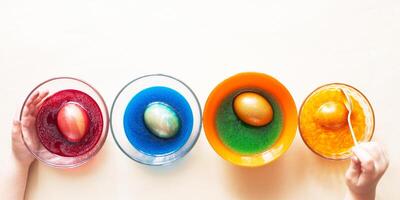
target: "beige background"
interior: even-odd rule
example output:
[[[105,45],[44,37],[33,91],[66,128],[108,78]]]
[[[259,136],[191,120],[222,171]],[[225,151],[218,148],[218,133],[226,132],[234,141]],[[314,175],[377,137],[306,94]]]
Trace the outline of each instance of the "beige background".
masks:
[[[359,88],[370,100],[376,112],[376,128],[374,140],[384,143],[391,156],[391,164],[378,189],[379,199],[400,199],[400,134],[398,116],[400,112],[400,0],[288,0],[278,1],[256,0],[148,0],[144,1],[130,0],[113,1],[99,0],[75,0],[65,1],[43,0],[0,0],[0,90],[1,94],[0,115],[0,167],[7,164],[3,156],[10,150],[10,128],[12,118],[31,89],[40,82],[55,76],[72,76],[82,78],[97,87],[110,107],[115,95],[123,85],[132,79],[148,73],[163,73],[172,75],[186,82],[194,90],[203,107],[209,93],[216,84],[229,76],[242,71],[258,71],[273,75],[287,86],[299,107],[306,95],[319,85],[331,82],[344,82]],[[293,144],[286,154],[275,162],[262,168],[250,169],[235,167],[221,159],[211,148],[202,132],[194,149],[182,160],[168,167],[149,167],[138,164],[128,158],[118,149],[109,133],[106,143],[100,153],[86,165],[72,170],[53,169],[37,162],[32,167],[26,199],[261,199],[342,199],[345,192],[343,175],[348,163],[324,160],[313,154],[297,135]]]

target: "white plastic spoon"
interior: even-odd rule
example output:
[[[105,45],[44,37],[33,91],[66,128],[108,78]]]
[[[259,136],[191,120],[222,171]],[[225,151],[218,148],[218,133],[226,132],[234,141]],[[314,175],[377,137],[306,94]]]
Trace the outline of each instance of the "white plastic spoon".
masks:
[[[351,115],[353,107],[352,106],[352,101],[350,95],[348,91],[342,88],[341,89],[341,90],[345,96],[346,97],[346,101],[344,102],[346,109],[347,107],[348,113],[347,119],[349,127],[352,137],[353,140],[355,145],[357,146],[358,144],[358,142],[355,136],[355,134],[352,126],[351,119]]]

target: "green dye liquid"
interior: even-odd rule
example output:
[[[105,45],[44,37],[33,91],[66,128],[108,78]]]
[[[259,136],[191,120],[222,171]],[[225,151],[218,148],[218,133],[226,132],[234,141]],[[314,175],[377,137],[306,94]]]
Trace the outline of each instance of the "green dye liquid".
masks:
[[[275,143],[279,136],[283,125],[283,115],[279,105],[275,101],[275,100],[266,94],[260,91],[254,91],[266,98],[272,106],[274,114],[273,119],[270,123],[262,127],[255,127],[246,124],[237,117],[233,109],[233,101],[235,96],[245,91],[250,91],[248,90],[241,90],[225,98],[217,111],[216,122],[217,131],[220,138],[224,145],[225,145],[234,151],[241,154],[255,154],[263,152]]]

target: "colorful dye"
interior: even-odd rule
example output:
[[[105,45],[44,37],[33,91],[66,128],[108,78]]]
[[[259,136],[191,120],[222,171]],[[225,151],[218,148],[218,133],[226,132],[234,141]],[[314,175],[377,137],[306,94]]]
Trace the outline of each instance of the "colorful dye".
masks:
[[[36,121],[36,127],[38,138],[45,148],[51,152],[60,156],[73,157],[82,155],[93,149],[99,140],[103,129],[103,120],[101,111],[95,100],[85,93],[77,90],[62,90],[48,97],[39,108]],[[73,142],[69,141],[60,130],[57,121],[59,111],[68,103],[75,103],[80,105],[86,112],[89,123],[88,129],[83,137],[78,139],[80,141]],[[59,119],[60,121],[64,120]]]
[[[299,125],[303,139],[308,146],[314,151],[320,154],[330,158],[340,157],[341,156],[349,153],[354,144],[347,122],[342,120],[347,120],[346,115],[347,113],[342,106],[343,102],[347,99],[339,88],[325,88],[317,91],[308,97],[308,99],[303,104],[300,115],[300,125]],[[365,113],[357,100],[353,97],[351,97],[352,101],[353,109],[351,116],[351,121],[357,140],[363,140],[366,127]],[[325,105],[330,102],[335,102],[335,112],[325,115],[317,114],[320,112],[321,106]],[[334,125],[335,124],[334,128],[327,126],[327,124]]]
[[[124,125],[125,133],[129,141],[133,146],[133,147],[142,152],[149,155],[162,155],[174,153],[182,147],[187,141],[192,131],[193,125],[193,115],[189,104],[185,98],[178,92],[170,88],[159,86],[155,86],[143,90],[137,94],[131,99],[126,108],[124,116]],[[161,138],[155,135],[149,130],[144,121],[144,113],[149,104],[154,103],[155,102],[162,102],[168,105],[173,109],[180,120],[180,128],[173,138]]]
[[[271,122],[265,126],[257,127],[249,125],[243,122],[235,113],[233,106],[234,99],[236,95],[241,93],[241,91],[237,91],[237,92],[226,97],[222,102],[217,111],[216,118],[216,125],[220,139],[225,145],[234,151],[241,154],[255,154],[260,153],[272,146],[279,137],[282,130],[283,122],[283,116],[278,104],[269,96],[262,92],[256,92],[263,96],[271,105],[273,110],[274,116]]]

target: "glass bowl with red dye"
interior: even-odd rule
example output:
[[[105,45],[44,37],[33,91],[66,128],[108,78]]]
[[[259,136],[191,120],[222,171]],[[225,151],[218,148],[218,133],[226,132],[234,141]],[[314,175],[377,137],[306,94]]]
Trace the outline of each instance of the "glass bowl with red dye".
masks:
[[[72,168],[80,166],[88,161],[97,154],[102,147],[107,137],[109,120],[107,107],[104,100],[97,90],[92,86],[85,82],[76,78],[66,77],[58,77],[47,80],[41,83],[31,91],[25,100],[20,113],[20,117],[23,141],[29,150],[37,159],[50,166],[60,168]]]

